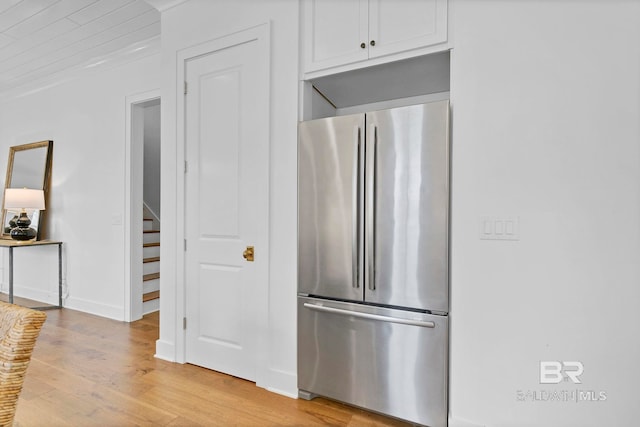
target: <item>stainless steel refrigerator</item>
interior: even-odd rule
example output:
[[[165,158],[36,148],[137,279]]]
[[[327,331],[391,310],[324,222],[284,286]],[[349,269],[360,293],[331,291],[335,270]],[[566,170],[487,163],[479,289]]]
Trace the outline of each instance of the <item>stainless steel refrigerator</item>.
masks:
[[[303,122],[299,126],[298,182],[298,386],[302,397],[321,395],[420,424],[436,427],[447,426],[449,271],[449,104],[447,100],[425,104]]]

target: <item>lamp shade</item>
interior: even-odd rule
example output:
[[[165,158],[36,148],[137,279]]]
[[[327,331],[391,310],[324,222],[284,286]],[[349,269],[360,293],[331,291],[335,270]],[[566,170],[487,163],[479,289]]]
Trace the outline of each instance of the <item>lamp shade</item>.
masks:
[[[4,201],[4,209],[20,209],[41,210],[45,209],[44,190],[21,188],[8,188],[5,190]]]

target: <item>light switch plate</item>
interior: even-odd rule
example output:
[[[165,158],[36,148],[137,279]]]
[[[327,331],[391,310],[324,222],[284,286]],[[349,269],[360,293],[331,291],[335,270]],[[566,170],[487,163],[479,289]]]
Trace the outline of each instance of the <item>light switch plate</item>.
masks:
[[[480,217],[480,239],[485,240],[519,240],[520,236],[519,217],[515,216],[508,217]]]
[[[113,213],[111,216],[111,224],[114,225],[122,225],[123,220],[122,219],[122,214],[117,213]]]

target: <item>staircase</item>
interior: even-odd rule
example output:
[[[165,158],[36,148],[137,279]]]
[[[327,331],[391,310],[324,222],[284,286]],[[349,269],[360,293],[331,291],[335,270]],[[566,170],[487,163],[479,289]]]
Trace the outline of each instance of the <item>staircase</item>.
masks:
[[[142,298],[143,304],[143,314],[147,314],[159,310],[160,294],[159,286],[160,268],[160,231],[154,228],[154,220],[149,218],[143,218],[143,294]]]

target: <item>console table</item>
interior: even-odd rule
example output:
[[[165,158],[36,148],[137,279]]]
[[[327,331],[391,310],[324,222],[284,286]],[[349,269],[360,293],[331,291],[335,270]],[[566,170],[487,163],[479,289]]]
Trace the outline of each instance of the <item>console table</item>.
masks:
[[[62,308],[62,241],[56,241],[45,240],[35,241],[18,241],[14,240],[0,239],[0,247],[8,248],[9,252],[9,303],[13,303],[14,296],[13,295],[13,252],[14,248],[26,248],[50,245],[58,245],[58,305],[45,306],[41,307],[30,307],[30,308],[42,310]]]

